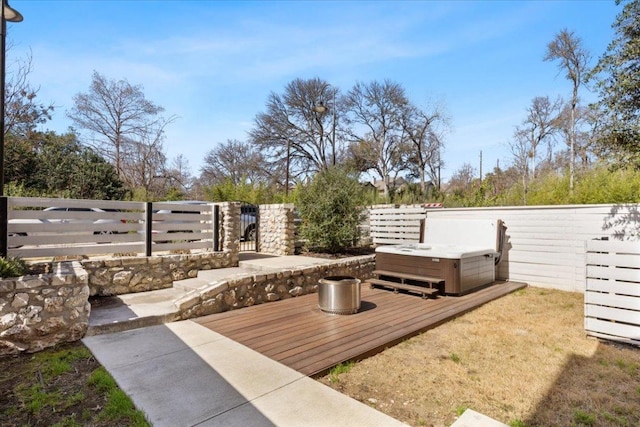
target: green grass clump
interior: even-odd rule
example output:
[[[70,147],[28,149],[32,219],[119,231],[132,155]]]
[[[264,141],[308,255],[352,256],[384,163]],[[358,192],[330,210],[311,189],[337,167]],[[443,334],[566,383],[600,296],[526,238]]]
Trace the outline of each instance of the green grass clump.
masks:
[[[129,397],[120,389],[114,389],[109,393],[107,403],[100,416],[104,419],[116,421],[117,420],[128,420],[127,425],[134,427],[147,427],[149,425],[142,412],[137,410]]]
[[[348,362],[340,363],[332,368],[329,373],[329,378],[332,383],[339,381],[339,375],[344,373],[348,373],[355,364],[352,360]]]
[[[115,381],[112,376],[108,373],[104,367],[100,367],[91,373],[87,381],[89,385],[94,387],[100,391],[106,393],[118,387]]]
[[[37,383],[28,387],[21,387],[16,390],[16,392],[24,404],[25,409],[31,414],[37,416],[46,408],[59,406],[62,402],[62,398],[59,392],[46,392],[40,383]]]
[[[573,418],[575,423],[580,426],[594,426],[596,423],[596,415],[577,409],[574,413]]]
[[[455,410],[456,416],[460,417],[461,415],[462,417],[463,413],[469,408],[465,405],[458,405]]]
[[[65,349],[52,352],[40,353],[34,355],[35,362],[41,367],[40,369],[44,377],[44,380],[48,381],[58,376],[71,371],[73,363],[79,360],[86,359],[93,357],[89,350],[83,347],[82,348],[70,349]]]
[[[123,391],[119,389],[116,382],[103,366],[92,372],[87,381],[88,385],[95,388],[107,396],[107,402],[99,418],[111,421],[118,421],[127,420],[127,425],[140,427],[149,425],[142,412],[137,410],[131,400]]]

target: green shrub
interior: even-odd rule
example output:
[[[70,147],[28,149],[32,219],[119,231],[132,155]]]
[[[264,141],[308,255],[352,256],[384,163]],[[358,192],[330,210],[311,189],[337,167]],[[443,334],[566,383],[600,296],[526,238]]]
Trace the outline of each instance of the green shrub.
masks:
[[[331,253],[337,253],[353,246],[357,240],[359,231],[357,226],[362,222],[363,216],[362,204],[364,200],[362,188],[356,177],[339,168],[331,168],[316,175],[311,183],[299,193],[299,213],[302,221],[300,231],[302,238],[306,240],[309,247]]]
[[[6,258],[0,258],[0,278],[16,277],[24,275],[28,272],[28,268],[26,264],[22,259],[15,257],[10,257]]]

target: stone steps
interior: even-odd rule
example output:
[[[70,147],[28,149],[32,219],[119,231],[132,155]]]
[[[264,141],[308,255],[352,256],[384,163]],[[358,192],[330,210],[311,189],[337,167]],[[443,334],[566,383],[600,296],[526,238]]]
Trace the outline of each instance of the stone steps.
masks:
[[[86,336],[98,335],[162,324],[179,320],[178,309],[173,302],[200,288],[208,286],[210,280],[199,278],[191,278],[174,282],[172,288],[108,297],[99,297],[93,305],[89,319],[89,325]]]
[[[97,335],[161,324],[178,320],[178,311],[173,302],[188,292],[179,288],[168,288],[164,289],[109,297],[100,297],[93,302],[89,321],[89,325],[86,336]]]
[[[197,277],[198,278],[193,278],[181,280],[173,282],[173,289],[179,289],[185,292],[190,292],[188,291],[196,290],[200,288],[209,285],[210,281]]]
[[[89,326],[86,336],[91,336],[162,324],[179,320],[178,309],[174,303],[190,293],[198,290],[220,281],[250,276],[259,272],[264,273],[264,270],[242,262],[239,267],[224,268],[198,271],[198,277],[174,281],[172,288],[106,297],[98,297],[92,307],[89,322]]]

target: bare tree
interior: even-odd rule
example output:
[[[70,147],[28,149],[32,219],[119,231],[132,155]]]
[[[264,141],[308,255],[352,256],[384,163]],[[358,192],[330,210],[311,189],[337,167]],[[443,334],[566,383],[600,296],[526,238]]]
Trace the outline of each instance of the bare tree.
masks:
[[[352,143],[351,148],[352,153],[358,157],[358,162],[365,170],[373,170],[382,181],[385,197],[389,194],[391,179],[396,177],[399,171],[405,168],[405,162],[407,149],[402,121],[403,114],[410,105],[402,85],[386,80],[382,83],[375,81],[368,83],[358,83],[350,90],[345,99],[345,108],[349,113],[346,123],[352,127],[348,131]]]
[[[124,139],[121,146],[122,158],[120,166],[123,173],[123,181],[132,189],[138,188],[143,190],[145,200],[156,200],[163,197],[165,192],[167,182],[165,174],[166,158],[162,145],[162,141],[156,137],[152,137],[152,142]]]
[[[588,166],[596,155],[595,150],[595,141],[593,137],[592,127],[596,119],[596,110],[579,106],[574,110],[569,102],[562,109],[557,117],[556,126],[564,138],[567,144],[567,153],[565,152],[567,160],[563,165],[565,167],[571,165],[571,141],[574,142],[573,156],[574,166],[583,167]]]
[[[30,52],[25,59],[15,61],[10,70],[5,86],[5,134],[12,134],[19,137],[27,138],[31,132],[35,131],[37,125],[41,124],[51,119],[51,115],[54,109],[53,103],[49,104],[38,103],[36,99],[39,89],[33,87],[28,83],[28,78],[32,71],[32,57]]]
[[[407,160],[407,168],[420,179],[421,194],[426,195],[426,178],[428,177],[432,183],[436,183],[439,189],[439,172],[442,166],[441,153],[443,146],[444,133],[448,129],[449,121],[442,111],[441,107],[437,106],[428,111],[410,105],[402,114],[401,121],[406,139],[411,147]]]
[[[176,115],[166,119],[159,115],[165,110],[145,98],[141,85],[133,86],[126,80],[109,80],[97,72],[93,72],[91,85],[88,92],[76,94],[73,99],[74,105],[67,115],[79,129],[86,129],[92,135],[82,141],[94,149],[114,165],[119,176],[126,182],[135,182],[134,178],[125,176],[131,171],[126,170],[124,157],[126,144],[130,144],[134,152],[151,154],[152,150],[161,148],[165,127],[176,119]],[[165,154],[154,153],[152,157],[159,158]],[[148,146],[142,150],[141,144]],[[126,161],[127,165],[131,166],[131,161]],[[143,181],[136,184],[147,185]]]
[[[265,178],[265,172],[263,169],[263,162],[261,153],[253,149],[252,144],[236,140],[227,140],[226,143],[218,144],[205,155],[204,164],[199,171],[201,172],[200,179],[207,185],[218,184],[229,178],[232,183],[236,185],[246,182],[255,183]],[[277,170],[272,171],[282,184],[284,189],[284,175]]]
[[[530,142],[526,132],[516,130],[514,133],[513,139],[509,144],[513,159],[513,167],[519,174],[522,180],[523,190],[523,204],[526,205],[526,199],[530,170],[530,165],[529,167],[531,153],[530,146]]]
[[[164,176],[167,182],[168,187],[182,196],[191,194],[191,191],[195,184],[195,179],[191,174],[191,170],[188,161],[182,153],[174,158],[164,172]]]
[[[334,102],[338,97],[338,89],[325,81],[317,78],[307,80],[297,79],[287,85],[283,95],[271,93],[267,101],[266,112],[258,114],[255,119],[254,127],[249,133],[250,142],[260,151],[272,170],[284,171],[286,176],[290,173],[292,177],[303,176],[313,172],[325,170],[332,164],[339,146],[336,140],[335,124],[339,117],[339,112]],[[326,114],[330,110],[333,114]]]
[[[464,163],[458,170],[454,172],[447,186],[447,191],[461,198],[472,193],[473,188],[473,184],[476,171],[470,163]]]
[[[546,54],[544,58],[545,61],[554,61],[558,60],[558,66],[560,70],[566,72],[566,78],[572,82],[572,94],[570,104],[569,138],[570,154],[570,191],[573,191],[574,185],[574,170],[575,156],[577,109],[579,100],[579,89],[583,82],[587,71],[587,65],[590,60],[590,55],[587,50],[583,47],[581,39],[566,29],[562,29],[548,45]]]
[[[527,166],[527,170],[531,172],[527,178],[531,179],[535,178],[538,164],[547,160],[551,157],[554,140],[553,138],[554,134],[557,130],[557,117],[562,103],[560,99],[551,102],[548,97],[535,97],[527,111],[527,116],[520,127],[516,127],[514,134],[514,138],[518,147],[516,151],[520,155],[526,153],[526,160],[531,164]],[[546,153],[541,153],[540,150],[545,143],[547,147]]]

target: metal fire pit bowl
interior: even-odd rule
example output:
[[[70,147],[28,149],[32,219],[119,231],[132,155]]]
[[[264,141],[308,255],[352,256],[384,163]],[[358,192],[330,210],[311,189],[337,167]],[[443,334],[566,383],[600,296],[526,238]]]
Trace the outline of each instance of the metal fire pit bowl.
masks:
[[[318,290],[319,300],[318,307],[324,312],[342,315],[355,314],[360,307],[361,301],[360,280],[356,278],[348,276],[330,276],[319,280],[319,286]]]

